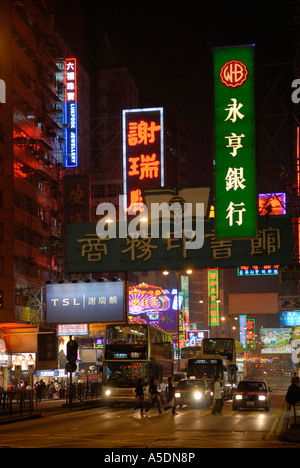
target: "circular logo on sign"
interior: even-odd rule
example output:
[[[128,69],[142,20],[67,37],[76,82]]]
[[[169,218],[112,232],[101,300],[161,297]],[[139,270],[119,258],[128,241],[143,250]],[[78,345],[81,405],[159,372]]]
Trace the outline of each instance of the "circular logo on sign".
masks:
[[[221,81],[223,85],[230,88],[234,88],[242,86],[246,81],[248,77],[249,72],[247,67],[242,61],[236,60],[232,60],[225,63],[221,68],[219,75]]]

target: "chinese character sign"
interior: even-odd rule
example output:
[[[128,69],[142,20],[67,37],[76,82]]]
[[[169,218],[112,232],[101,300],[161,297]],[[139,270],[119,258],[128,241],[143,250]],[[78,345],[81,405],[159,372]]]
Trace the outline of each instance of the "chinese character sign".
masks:
[[[254,350],[256,349],[255,332],[255,319],[248,319],[247,317],[247,323],[246,327],[247,333],[247,344],[246,349],[249,350]]]
[[[209,326],[219,326],[219,282],[218,269],[208,269],[207,273],[208,275],[208,308]]]
[[[122,282],[104,282],[102,283],[71,283],[47,285],[46,292],[46,323],[53,323],[62,324],[79,323],[110,322],[121,322],[125,321],[125,284]]]
[[[77,142],[77,83],[76,58],[71,58],[65,60],[65,123],[66,127],[65,132],[65,138],[66,142],[65,147],[65,167],[78,167]]]
[[[214,137],[215,167],[215,197],[216,203],[215,212],[216,238],[241,237],[250,237],[256,235],[256,208],[257,204],[255,178],[255,144],[254,89],[254,46],[244,46],[240,47],[214,49],[214,114],[215,120]]]
[[[164,185],[164,153],[163,130],[163,108],[146,109],[124,110],[123,113],[123,176],[124,194],[127,195],[127,205],[123,210],[134,212],[142,207],[143,201],[142,196],[141,187],[159,187]]]
[[[247,329],[247,316],[245,315],[240,315],[239,317],[240,335],[240,341],[245,349],[246,349],[247,341],[246,331]]]
[[[63,195],[64,217],[66,224],[71,223],[84,223],[89,221],[90,205],[90,200],[89,177],[84,175],[65,175],[63,181]]]

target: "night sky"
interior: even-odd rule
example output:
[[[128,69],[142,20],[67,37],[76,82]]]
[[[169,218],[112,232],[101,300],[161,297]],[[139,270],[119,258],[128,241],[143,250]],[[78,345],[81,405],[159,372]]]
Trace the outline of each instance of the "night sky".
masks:
[[[256,44],[256,61],[258,66],[267,64],[292,62],[293,56],[292,17],[292,1],[279,2],[255,1],[250,2],[234,1],[226,2],[213,0],[203,7],[195,2],[152,2],[85,0],[58,0],[57,10],[67,38],[73,38],[73,51],[81,56],[87,69],[91,72],[98,68],[127,66],[140,91],[141,105],[163,106],[181,118],[189,126],[190,162],[197,170],[192,172],[197,178],[191,177],[191,183],[199,183],[199,172],[205,180],[212,175],[212,47],[222,46]],[[290,83],[287,83],[286,93],[290,95]]]

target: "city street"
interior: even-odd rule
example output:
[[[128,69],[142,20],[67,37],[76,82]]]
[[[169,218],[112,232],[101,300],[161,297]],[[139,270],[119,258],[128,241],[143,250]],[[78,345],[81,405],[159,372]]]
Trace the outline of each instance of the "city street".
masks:
[[[274,388],[272,393],[271,408],[269,412],[262,410],[250,410],[232,411],[231,401],[225,402],[222,415],[212,415],[210,409],[196,409],[185,407],[177,410],[178,415],[172,415],[171,409],[159,415],[156,408],[149,411],[148,416],[140,416],[139,411],[133,411],[132,406],[120,406],[111,408],[106,406],[85,410],[64,410],[57,413],[50,412],[42,414],[42,418],[0,426],[1,448],[75,448],[138,449],[153,448],[165,449],[228,448],[299,448],[299,443],[292,443],[284,440],[290,413],[285,402],[285,391]]]

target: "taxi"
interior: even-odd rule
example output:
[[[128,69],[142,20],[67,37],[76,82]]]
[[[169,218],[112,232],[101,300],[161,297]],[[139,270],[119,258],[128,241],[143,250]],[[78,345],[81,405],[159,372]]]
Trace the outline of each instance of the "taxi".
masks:
[[[196,406],[207,407],[211,404],[212,398],[211,391],[207,385],[206,381],[200,379],[190,378],[185,378],[180,381],[177,385],[175,389],[175,401],[176,405],[183,406],[185,405],[190,406]]]
[[[233,395],[232,406],[233,411],[238,410],[241,408],[253,409],[262,408],[266,410],[264,411],[269,411],[270,405],[270,389],[267,384],[264,380],[243,380],[238,383],[238,385]]]

